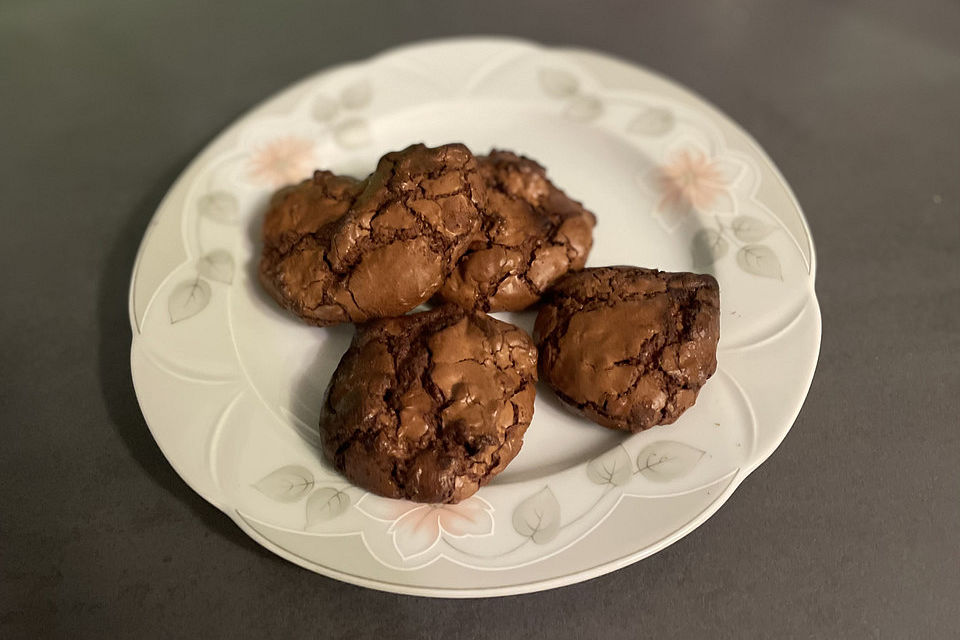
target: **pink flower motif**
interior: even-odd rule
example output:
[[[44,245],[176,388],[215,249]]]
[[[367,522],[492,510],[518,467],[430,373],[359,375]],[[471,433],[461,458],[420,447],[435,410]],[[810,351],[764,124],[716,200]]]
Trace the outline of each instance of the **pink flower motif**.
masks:
[[[282,186],[305,178],[312,168],[313,160],[312,153],[314,144],[312,140],[290,136],[274,140],[258,149],[251,160],[250,174],[257,180],[272,186]]]
[[[725,196],[729,197],[724,172],[718,163],[699,151],[681,150],[673,155],[668,162],[658,168],[657,178],[661,199],[658,205],[659,210],[676,214],[683,214],[692,209],[703,212],[709,210],[718,198]]]
[[[420,554],[432,548],[445,535],[456,537],[484,535],[493,532],[492,506],[483,499],[473,496],[457,504],[422,504],[401,500],[382,498],[367,493],[356,507],[374,519],[391,522],[387,533],[392,535],[395,547],[404,559]]]

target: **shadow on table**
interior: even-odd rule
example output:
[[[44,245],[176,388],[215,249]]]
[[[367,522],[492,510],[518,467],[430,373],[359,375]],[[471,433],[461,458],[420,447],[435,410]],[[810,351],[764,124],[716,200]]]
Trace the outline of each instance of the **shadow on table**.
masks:
[[[245,534],[228,518],[191,489],[178,475],[163,455],[147,427],[136,398],[131,378],[130,359],[131,332],[128,311],[128,289],[134,261],[138,247],[149,222],[163,196],[186,163],[162,176],[132,211],[109,249],[107,259],[99,278],[98,295],[98,375],[104,400],[114,427],[134,459],[156,484],[179,499],[211,530],[238,545],[264,556],[275,557]]]

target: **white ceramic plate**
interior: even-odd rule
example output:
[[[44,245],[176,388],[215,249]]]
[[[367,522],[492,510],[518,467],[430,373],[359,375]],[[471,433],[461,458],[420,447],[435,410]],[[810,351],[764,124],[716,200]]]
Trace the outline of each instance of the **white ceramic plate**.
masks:
[[[324,71],[280,93],[244,116],[209,145],[182,174],[158,208],[140,248],[130,289],[133,378],[142,411],[162,451],[185,481],[262,545],[296,564],[347,582],[390,591],[446,597],[486,596],[534,591],[584,580],[632,563],[674,542],[708,518],[784,438],[799,410],[812,378],[820,343],[820,314],[814,291],[814,256],[811,235],[795,199],[771,161],[736,124],[690,92],[641,68],[592,51],[547,49],[522,41],[484,38],[429,42],[392,50],[373,59]],[[718,371],[679,422],[630,436],[607,430],[566,413],[542,386],[523,450],[508,469],[475,496],[455,506],[434,506],[382,499],[350,485],[321,458],[314,436],[323,391],[352,335],[352,327],[312,328],[283,312],[260,291],[255,275],[261,217],[270,192],[321,167],[362,177],[372,170],[380,154],[421,141],[431,145],[461,140],[480,154],[495,146],[516,150],[541,161],[557,184],[598,214],[591,265],[633,264],[669,270],[711,271],[721,283],[722,316]],[[498,314],[530,329],[534,314]]]

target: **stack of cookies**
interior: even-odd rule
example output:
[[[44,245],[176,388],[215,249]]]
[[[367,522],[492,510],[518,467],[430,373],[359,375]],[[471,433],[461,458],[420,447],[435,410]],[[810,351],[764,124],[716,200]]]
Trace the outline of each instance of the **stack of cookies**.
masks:
[[[476,157],[461,143],[428,148],[421,144],[382,156],[375,171],[363,181],[323,171],[274,195],[264,221],[260,281],[278,303],[312,325],[357,322],[357,334],[330,381],[319,423],[325,455],[355,484],[380,495],[434,503],[455,503],[473,494],[507,466],[519,451],[532,418],[538,376],[573,410],[606,427],[634,432],[674,421],[696,401],[698,391],[715,371],[719,333],[719,287],[712,276],[619,266],[583,269],[591,247],[595,216],[552,184],[537,162],[504,150]],[[523,310],[540,304],[533,336],[486,313]],[[429,300],[436,304],[430,311],[407,314]]]

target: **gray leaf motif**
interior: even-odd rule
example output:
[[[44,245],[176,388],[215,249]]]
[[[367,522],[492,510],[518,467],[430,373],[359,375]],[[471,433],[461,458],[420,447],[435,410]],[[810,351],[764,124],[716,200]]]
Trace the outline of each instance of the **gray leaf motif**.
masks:
[[[306,501],[306,527],[310,528],[318,524],[334,518],[343,513],[350,505],[350,498],[347,493],[332,487],[322,487],[313,492]]]
[[[326,122],[332,120],[335,116],[340,106],[337,101],[324,95],[318,95],[314,100],[311,110],[311,114],[314,119],[319,122]]]
[[[312,489],[315,481],[312,473],[307,469],[298,465],[287,465],[272,472],[253,485],[259,491],[271,499],[284,503],[291,503],[300,499]]]
[[[372,88],[368,80],[363,80],[344,88],[340,95],[341,104],[348,109],[359,109],[369,104],[372,98]]]
[[[774,252],[768,246],[759,244],[751,244],[741,248],[737,255],[737,263],[746,272],[759,276],[782,280],[782,272],[779,260]]]
[[[638,454],[637,463],[640,472],[647,478],[656,482],[665,482],[681,477],[693,469],[705,454],[705,452],[689,445],[674,441],[660,441],[647,446]]]
[[[579,81],[576,76],[569,72],[561,70],[545,68],[539,71],[538,77],[542,90],[550,96],[557,98],[563,98],[572,96],[577,92],[579,85]]]
[[[200,259],[197,266],[198,272],[202,275],[216,281],[228,284],[232,283],[234,272],[234,261],[232,255],[227,251],[222,249],[218,249],[210,252]]]
[[[522,536],[529,537],[537,544],[545,544],[554,538],[560,530],[560,506],[550,487],[544,487],[542,490],[521,502],[514,510],[512,521],[515,530]]]
[[[702,229],[694,235],[691,245],[691,252],[693,259],[694,266],[697,268],[709,267],[726,254],[729,249],[729,243],[716,229]]]
[[[758,218],[742,215],[733,219],[731,226],[735,236],[740,240],[744,242],[755,242],[761,240],[773,231],[775,227]]]
[[[370,140],[370,133],[368,125],[365,120],[358,118],[352,118],[338,123],[334,128],[333,132],[335,141],[342,147],[348,149],[352,149],[361,147],[367,144]]]
[[[598,117],[603,112],[603,106],[600,100],[594,96],[584,95],[579,95],[572,98],[568,103],[564,111],[564,115],[573,120],[584,122],[592,120]]]
[[[638,134],[648,136],[661,136],[673,129],[675,123],[674,114],[665,108],[657,107],[646,107],[641,111],[627,124],[627,133]]]
[[[602,485],[610,484],[616,486],[621,486],[629,482],[632,476],[632,465],[629,455],[622,445],[618,446],[590,461],[587,467],[587,475],[592,482]]]
[[[237,199],[233,194],[223,191],[215,191],[206,194],[200,197],[197,204],[200,215],[207,217],[217,222],[225,224],[230,224],[236,222],[239,206]]]
[[[211,288],[207,282],[199,278],[182,282],[175,287],[168,298],[168,312],[172,325],[195,315],[208,305],[211,295]]]

